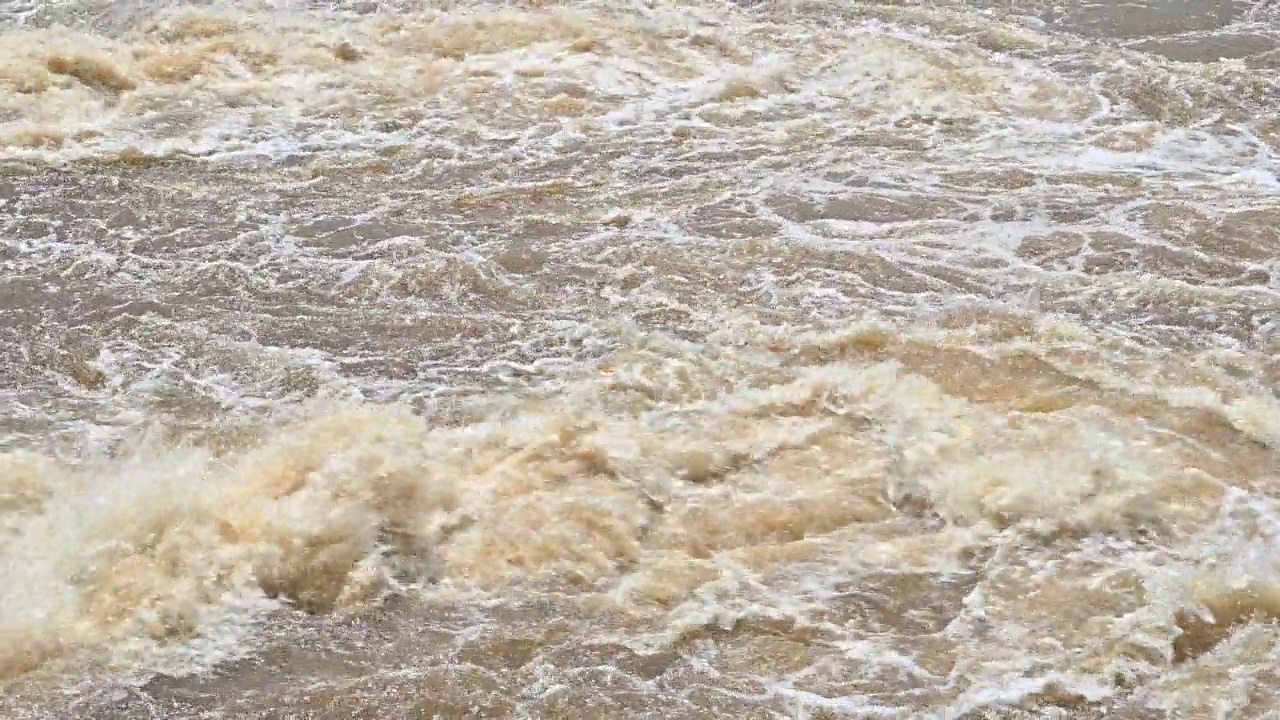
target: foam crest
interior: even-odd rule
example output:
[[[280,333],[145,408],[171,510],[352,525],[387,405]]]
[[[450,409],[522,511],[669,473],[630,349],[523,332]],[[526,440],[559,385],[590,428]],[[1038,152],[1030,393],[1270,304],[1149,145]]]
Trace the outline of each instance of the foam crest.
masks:
[[[419,530],[452,505],[448,478],[435,482],[414,472],[426,459],[410,445],[422,422],[392,411],[355,410],[325,417],[282,434],[260,449],[224,459],[197,448],[167,448],[152,438],[115,460],[90,461],[73,468],[7,461],[6,481],[38,475],[46,490],[44,506],[21,508],[6,515],[10,536],[3,553],[10,584],[3,597],[5,632],[4,673],[12,674],[58,651],[107,649],[113,661],[127,666],[171,645],[191,641],[218,629],[230,615],[246,608],[238,599],[248,594],[283,596],[304,609],[327,611],[387,579],[375,573],[362,577],[363,567],[406,521]],[[259,613],[266,605],[250,602],[247,607]]]
[[[0,139],[7,155],[36,160],[115,159],[134,163],[151,156],[278,153],[394,146],[413,138],[438,139],[440,127],[423,119],[440,113],[485,122],[500,109],[530,121],[635,116],[652,120],[697,109],[735,117],[743,110],[853,102],[859,121],[927,126],[941,119],[948,133],[1003,117],[1060,121],[1081,120],[1097,109],[1096,92],[965,42],[906,33],[870,20],[824,31],[799,45],[791,27],[766,23],[732,7],[711,27],[691,9],[671,5],[646,13],[596,7],[427,10],[414,13],[362,16],[261,8],[253,12],[179,5],[134,18],[130,30],[114,35],[61,26],[10,31],[0,36]]]
[[[1016,417],[956,396],[894,362],[794,361],[805,347],[849,343],[847,331],[779,346],[775,336],[703,353],[693,344],[647,340],[555,392],[484,401],[473,421],[442,425],[395,408],[337,408],[265,435],[260,445],[221,455],[148,437],[118,456],[67,466],[30,453],[4,455],[5,519],[4,671],[10,676],[77,648],[125,665],[215,636],[238,648],[225,627],[246,627],[276,597],[313,613],[360,606],[403,583],[433,582],[490,589],[551,577],[589,587],[617,587],[613,597],[627,607],[672,607],[730,566],[703,560],[731,556],[754,565],[783,563],[813,540],[917,510],[905,503],[904,485],[952,525],[1102,532],[1196,521],[1219,493],[1219,485],[1180,470],[1177,457],[1147,443],[1142,428],[1091,409]]]

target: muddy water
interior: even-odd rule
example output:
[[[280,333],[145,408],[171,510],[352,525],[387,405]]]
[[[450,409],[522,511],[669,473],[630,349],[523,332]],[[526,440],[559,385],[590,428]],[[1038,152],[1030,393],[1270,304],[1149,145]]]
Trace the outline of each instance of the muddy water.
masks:
[[[189,5],[73,2],[4,5],[0,66],[0,661],[5,717],[240,718],[1269,717],[1280,711],[1280,566],[1280,223],[1275,12],[1265,3],[870,5],[843,3],[389,3]]]

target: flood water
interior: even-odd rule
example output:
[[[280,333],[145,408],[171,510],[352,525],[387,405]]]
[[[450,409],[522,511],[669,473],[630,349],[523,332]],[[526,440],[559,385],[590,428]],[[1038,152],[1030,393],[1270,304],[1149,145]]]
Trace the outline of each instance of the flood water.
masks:
[[[4,0],[0,9],[0,716],[15,718],[1266,718],[1280,715],[1280,66],[1280,6],[1207,0],[901,3],[638,0],[631,2],[225,2]]]

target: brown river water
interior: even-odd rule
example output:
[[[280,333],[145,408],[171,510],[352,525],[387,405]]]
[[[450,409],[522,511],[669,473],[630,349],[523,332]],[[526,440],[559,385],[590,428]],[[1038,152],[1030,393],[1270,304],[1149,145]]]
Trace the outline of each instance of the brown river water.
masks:
[[[917,3],[786,1],[179,3],[156,0],[4,0],[0,8],[0,717],[13,718],[1278,718],[1280,707],[1280,6],[1210,0]]]

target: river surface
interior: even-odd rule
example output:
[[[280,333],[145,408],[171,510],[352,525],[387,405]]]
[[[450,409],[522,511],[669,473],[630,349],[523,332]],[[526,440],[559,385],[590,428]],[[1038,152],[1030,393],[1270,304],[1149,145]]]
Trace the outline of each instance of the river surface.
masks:
[[[5,0],[0,9],[0,716],[11,718],[1277,718],[1280,697],[1280,8],[1230,1],[881,3],[786,1],[172,3],[167,0]]]

